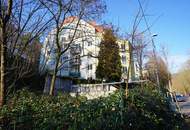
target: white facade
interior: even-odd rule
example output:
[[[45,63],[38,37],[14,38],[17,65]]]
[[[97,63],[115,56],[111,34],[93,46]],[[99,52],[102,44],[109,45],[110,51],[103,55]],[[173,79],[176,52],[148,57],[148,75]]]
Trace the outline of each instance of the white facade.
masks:
[[[60,60],[59,66],[60,68],[57,75],[59,76],[63,76],[74,77],[85,79],[96,79],[96,68],[98,64],[98,59],[97,57],[100,49],[99,48],[100,43],[102,38],[103,28],[99,26],[94,23],[89,23],[83,20],[78,21],[78,19],[76,18],[68,18],[63,24],[62,26],[63,28],[61,32],[59,37],[60,41],[60,44],[63,49],[68,47],[68,43],[69,44],[69,48],[63,55]],[[55,56],[54,52],[56,48],[55,39],[55,33],[54,35],[55,30],[52,30],[46,39],[44,44],[43,46],[42,53],[45,57],[44,58],[47,63],[47,69],[50,71],[54,69],[55,65]],[[122,65],[122,71],[126,74],[128,70],[127,69],[129,65],[129,51],[121,51],[120,53]],[[118,40],[118,43],[121,49],[122,49],[124,43],[125,49],[126,50],[128,50],[129,46],[129,42],[120,40]],[[73,38],[74,33],[75,35],[74,40]],[[77,31],[75,31],[76,29],[77,27]],[[72,38],[73,40],[71,43]]]

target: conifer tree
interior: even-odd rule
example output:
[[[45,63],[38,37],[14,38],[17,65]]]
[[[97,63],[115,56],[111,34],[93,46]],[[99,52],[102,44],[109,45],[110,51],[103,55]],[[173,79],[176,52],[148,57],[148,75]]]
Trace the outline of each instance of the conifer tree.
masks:
[[[103,39],[100,44],[100,50],[99,54],[98,59],[99,62],[97,67],[96,74],[97,78],[103,80],[103,79],[107,81],[107,82],[114,81],[120,81],[121,75],[121,58],[119,54],[119,47],[116,41],[117,39],[112,29],[105,29],[103,36]]]

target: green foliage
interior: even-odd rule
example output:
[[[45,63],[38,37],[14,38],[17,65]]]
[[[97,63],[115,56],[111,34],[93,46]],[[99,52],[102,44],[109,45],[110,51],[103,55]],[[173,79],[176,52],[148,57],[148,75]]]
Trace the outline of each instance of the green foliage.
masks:
[[[114,31],[110,29],[106,29],[103,36],[103,40],[100,44],[100,50],[98,58],[99,63],[98,64],[96,72],[97,78],[101,79],[101,80],[105,79],[107,81],[120,81],[121,75],[121,58],[119,54],[119,47],[117,43],[116,42],[116,38],[113,32]]]
[[[74,85],[75,84],[90,84],[88,83],[92,84],[103,83],[99,80],[89,79],[72,79]]]
[[[148,129],[146,130],[153,129],[159,129],[157,130],[166,129],[177,129],[182,127],[183,123],[183,119],[181,119],[180,115],[171,111],[167,98],[159,92],[158,91],[158,90],[153,87],[148,86],[144,86],[144,88],[137,89],[133,89],[133,90],[129,92],[128,103],[130,103],[129,106],[132,105],[132,109],[135,110],[137,115],[133,118],[135,118],[135,124],[137,121],[139,125],[139,127],[135,129]]]
[[[92,100],[87,100],[83,97],[74,98],[67,94],[62,95],[60,94],[54,97],[45,96],[45,95],[38,96],[33,93],[24,90],[17,92],[8,103],[8,104],[3,107],[0,112],[1,122],[2,124],[0,126],[4,129],[35,129],[52,130],[56,129],[65,130],[65,129],[72,130],[123,130],[127,129],[132,130],[148,130],[155,129],[153,130],[170,129],[181,129],[183,122],[179,115],[171,111],[170,110],[166,98],[162,96],[153,88],[146,87],[144,88],[137,88],[129,92],[129,95],[127,99],[124,96],[123,90],[117,92],[109,96],[104,98],[100,98]]]

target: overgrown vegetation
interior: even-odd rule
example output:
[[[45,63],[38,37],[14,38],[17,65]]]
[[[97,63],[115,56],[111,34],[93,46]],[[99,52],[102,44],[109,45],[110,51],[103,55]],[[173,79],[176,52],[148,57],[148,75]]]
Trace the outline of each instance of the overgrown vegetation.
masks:
[[[15,95],[11,97],[7,105],[4,105],[0,112],[1,122],[0,126],[4,129],[48,129],[58,129],[65,130],[63,129],[76,130],[113,130],[117,129],[146,130],[152,129],[156,130],[167,129],[173,130],[181,129],[183,124],[183,119],[177,114],[173,112],[169,109],[168,103],[165,97],[159,93],[155,88],[147,86],[143,88],[136,88],[130,91],[127,99],[122,97],[122,91],[119,91],[105,98],[101,98],[92,100],[87,100],[83,97],[79,97],[75,98],[70,96],[66,94],[54,97],[50,97],[45,95],[36,95],[26,90],[18,91]]]

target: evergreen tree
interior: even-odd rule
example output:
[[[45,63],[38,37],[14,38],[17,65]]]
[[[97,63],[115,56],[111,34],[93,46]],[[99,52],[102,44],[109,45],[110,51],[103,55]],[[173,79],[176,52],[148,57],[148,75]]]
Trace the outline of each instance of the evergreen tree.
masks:
[[[102,80],[104,79],[109,82],[110,81],[120,81],[121,75],[121,58],[119,54],[119,47],[117,43],[116,42],[117,39],[112,29],[106,29],[103,35],[103,39],[100,44],[100,50],[98,58],[99,62],[97,67],[96,74],[97,78]]]

